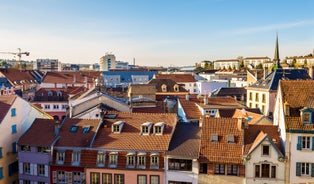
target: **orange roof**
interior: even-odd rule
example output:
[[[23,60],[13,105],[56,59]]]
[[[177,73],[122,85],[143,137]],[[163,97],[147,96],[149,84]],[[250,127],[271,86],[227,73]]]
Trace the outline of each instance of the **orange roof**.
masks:
[[[105,125],[100,129],[93,146],[95,148],[101,148],[123,150],[149,150],[153,151],[155,150],[164,151],[168,150],[169,145],[177,120],[177,115],[173,113],[134,113],[118,112],[114,112],[118,116],[114,119],[105,119]],[[154,135],[152,132],[148,135],[141,135],[140,132],[142,123],[150,122],[154,124],[160,122],[165,122],[164,131],[162,135]],[[125,122],[122,129],[121,133],[112,133],[112,124],[119,121]]]
[[[236,109],[234,113],[232,118],[235,118],[244,117],[248,119],[248,123],[250,124],[254,124],[258,122],[258,120],[259,120],[264,116],[261,114],[255,113],[248,111],[244,110],[246,109],[239,110],[241,109]]]
[[[282,92],[283,102],[287,102],[289,103],[291,108],[309,107],[313,108],[314,106],[314,87],[313,89],[314,84],[314,80],[281,80],[279,84],[281,88]]]
[[[188,99],[187,101],[185,97],[180,97],[179,100],[181,105],[183,109],[186,114],[186,117],[189,119],[198,119],[202,116],[201,112],[195,104],[199,102],[197,98],[192,98],[190,97],[189,101]]]
[[[98,78],[99,82],[101,81],[101,77],[100,72],[89,72],[79,71],[77,72],[47,72],[42,82],[45,83],[65,83],[69,84],[76,83],[85,83],[86,78],[87,79],[87,83],[94,83],[96,78]]]
[[[157,79],[171,79],[176,82],[179,83],[192,82],[196,82],[196,81],[193,75],[191,74],[156,74],[155,77]]]
[[[78,147],[89,147],[91,143],[93,138],[97,132],[96,131],[101,121],[100,119],[66,119],[62,125],[59,132],[60,138],[56,144],[56,146]],[[85,127],[89,127],[89,131],[85,134],[83,131]],[[75,129],[72,129],[72,128],[73,126],[77,126],[77,127],[76,131],[70,131]]]
[[[13,86],[27,83],[31,84],[32,83],[36,83],[36,82],[35,78],[31,75],[30,71],[26,70],[27,71],[21,71],[17,69],[12,68],[9,68],[5,69],[1,69],[0,71],[10,82]]]
[[[0,124],[8,112],[16,98],[17,98],[17,95],[8,95],[4,96],[0,95]]]
[[[226,118],[205,118],[202,123],[201,149],[200,152],[200,159],[205,162],[226,163],[242,164],[242,150],[243,134],[243,130],[238,130],[238,119]],[[234,143],[227,143],[228,135],[234,135]],[[212,135],[216,134],[218,137],[218,142],[211,141]]]
[[[226,97],[212,97],[208,98],[208,103],[206,104],[204,104],[204,98],[200,98],[199,101],[201,103],[197,104],[199,105],[203,108],[213,108],[217,109],[228,108],[228,109],[233,108],[241,108],[245,107],[243,105],[239,103],[233,98],[229,96],[224,96]]]
[[[36,118],[30,128],[25,132],[19,140],[17,144],[22,145],[37,146],[46,147],[51,146],[54,141],[55,141],[57,137],[54,130],[56,122],[56,120],[50,119],[44,119]]]

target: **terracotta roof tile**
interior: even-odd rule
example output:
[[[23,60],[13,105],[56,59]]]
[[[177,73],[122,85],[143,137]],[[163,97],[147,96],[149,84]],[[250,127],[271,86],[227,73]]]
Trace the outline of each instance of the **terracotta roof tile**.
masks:
[[[200,158],[202,161],[223,163],[227,163],[242,164],[242,152],[243,130],[238,130],[238,119],[226,118],[205,118],[202,124],[201,148],[200,154]],[[234,143],[227,143],[228,135],[234,135]],[[215,134],[218,136],[218,141],[216,142],[211,141],[211,136]]]
[[[68,83],[66,84],[81,83],[81,84],[85,83],[86,78],[87,79],[87,83],[94,83],[96,78],[98,78],[100,82],[101,79],[100,72],[90,72],[80,71],[78,72],[47,72],[42,82],[45,83]]]
[[[36,146],[46,147],[51,146],[54,141],[55,141],[57,137],[55,133],[55,127],[56,121],[51,119],[42,119],[36,118],[30,128],[22,135],[18,142],[19,145],[23,145]]]
[[[158,107],[142,107],[138,108],[137,106],[137,108],[133,108],[132,111],[134,113],[163,113],[163,111],[162,107],[156,106]]]
[[[248,123],[250,124],[254,124],[264,116],[261,114],[255,113],[248,111],[244,110],[246,109],[239,110],[241,109],[236,109],[232,118],[234,118],[243,117],[248,118]]]
[[[7,68],[9,69],[1,69],[0,71],[10,82],[13,86],[22,84],[21,82],[23,81],[23,85],[25,83],[29,83],[29,84],[33,83],[37,83],[35,79],[31,74],[31,71],[25,70],[27,71],[21,71],[17,69],[11,68]]]
[[[169,143],[177,121],[177,116],[173,113],[165,113],[161,114],[155,113],[134,113],[118,112],[114,112],[118,116],[114,119],[105,119],[105,124],[100,129],[98,134],[96,137],[93,147],[98,148],[102,148],[122,150],[159,150],[164,151],[168,150]],[[147,122],[151,122],[154,124],[160,122],[164,122],[165,124],[163,135],[154,135],[152,132],[148,135],[140,135],[141,125]],[[125,122],[122,129],[122,133],[112,133],[112,124],[118,121],[122,121]]]
[[[202,116],[201,113],[201,112],[196,105],[197,102],[199,102],[197,98],[191,98],[188,100],[187,101],[185,97],[180,97],[179,100],[182,107],[184,111],[185,112],[188,119],[198,119]]]
[[[196,82],[196,81],[193,75],[191,74],[156,74],[155,77],[157,79],[171,79],[176,82],[179,83],[192,82]]]
[[[167,87],[167,91],[163,93],[176,92],[176,93],[181,92],[187,92],[187,90],[183,87],[182,86],[177,84],[174,80],[170,79],[153,79],[149,81],[148,84],[151,84],[156,86],[156,92],[163,92],[162,89],[162,85],[164,85],[164,83]],[[178,91],[175,91],[174,88],[175,85],[178,85],[179,89]]]
[[[59,131],[60,139],[56,144],[56,146],[79,147],[89,147],[91,143],[93,138],[97,132],[96,131],[102,121],[99,119],[65,119]],[[77,130],[72,132],[71,130],[72,126],[77,126]],[[85,127],[90,127],[88,132],[84,133],[83,131]]]
[[[17,95],[8,95],[4,96],[0,95],[0,124],[8,112],[16,98],[17,98]]]
[[[261,138],[262,134],[260,136],[261,131],[262,132],[265,134],[267,134],[273,141],[279,150],[282,152],[282,147],[280,139],[278,130],[278,126],[272,125],[249,125],[247,129],[245,129],[244,136],[245,137],[244,142],[244,154],[247,154],[251,148],[253,145],[254,147],[254,142],[258,141]]]

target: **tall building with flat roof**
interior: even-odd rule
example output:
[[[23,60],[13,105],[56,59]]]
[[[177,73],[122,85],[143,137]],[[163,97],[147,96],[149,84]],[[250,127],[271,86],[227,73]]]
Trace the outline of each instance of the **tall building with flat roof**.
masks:
[[[111,69],[116,69],[116,59],[115,55],[111,54],[109,54],[107,53],[106,55],[100,58],[100,71],[109,71]]]

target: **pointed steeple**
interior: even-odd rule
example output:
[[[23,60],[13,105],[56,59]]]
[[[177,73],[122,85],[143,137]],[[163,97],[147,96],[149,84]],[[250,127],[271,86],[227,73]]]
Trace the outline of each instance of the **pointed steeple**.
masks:
[[[279,51],[278,37],[278,33],[276,33],[276,43],[274,57],[273,61],[275,66],[278,68],[281,68],[280,64]]]

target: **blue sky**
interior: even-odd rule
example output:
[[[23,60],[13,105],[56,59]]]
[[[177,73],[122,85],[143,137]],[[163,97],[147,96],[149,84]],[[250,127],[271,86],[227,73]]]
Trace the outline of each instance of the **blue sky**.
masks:
[[[126,61],[132,63],[134,57],[137,65],[158,66],[181,66],[192,65],[203,60],[233,59],[239,56],[250,57],[260,57],[267,56],[273,59],[276,35],[278,31],[280,48],[280,57],[299,55],[306,55],[313,52],[314,46],[314,1],[310,0],[179,0],[54,0],[18,0],[14,1],[0,0],[0,52],[16,52],[18,48],[31,53],[29,57],[25,57],[21,59],[32,60],[43,58],[59,59],[63,63],[97,63],[100,57],[109,52],[115,54],[117,60]],[[1,59],[11,59],[15,56],[0,54]]]

